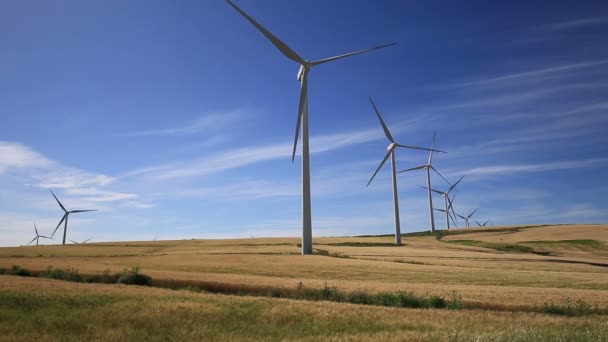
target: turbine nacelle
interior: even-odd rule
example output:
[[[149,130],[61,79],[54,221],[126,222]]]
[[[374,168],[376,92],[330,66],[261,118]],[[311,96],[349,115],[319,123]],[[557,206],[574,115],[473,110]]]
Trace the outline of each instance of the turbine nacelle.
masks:
[[[392,150],[396,147],[396,143],[392,143],[388,145],[386,149],[388,150],[386,151],[390,151]]]
[[[298,70],[297,76],[297,80],[301,82],[308,68],[306,65],[300,65],[299,72]]]

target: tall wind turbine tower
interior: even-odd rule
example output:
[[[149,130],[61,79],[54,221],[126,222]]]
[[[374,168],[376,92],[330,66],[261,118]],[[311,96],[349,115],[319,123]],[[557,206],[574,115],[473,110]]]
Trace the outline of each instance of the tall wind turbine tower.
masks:
[[[432,160],[435,143],[435,133],[433,133],[433,139],[428,159],[427,164],[404,170],[398,172],[400,173],[405,172],[422,169],[426,169],[427,179],[427,183],[429,207],[430,217],[430,223],[431,231],[434,232],[435,230],[435,225],[433,205],[432,199],[431,176],[430,171],[431,169],[447,182],[449,186],[450,184],[448,180],[435,169],[432,165]]]
[[[51,236],[51,238],[53,237],[55,233],[64,221],[64,225],[63,240],[62,244],[65,245],[66,240],[67,230],[68,220],[69,214],[76,213],[89,212],[96,211],[98,210],[75,210],[67,211],[63,205],[51,190],[51,193],[57,202],[60,207],[64,212],[64,214],[62,218],[53,232]]]
[[[307,93],[308,83],[308,75],[312,67],[336,60],[378,49],[396,44],[395,43],[378,46],[323,59],[315,61],[305,60],[283,42],[262,26],[230,0],[226,0],[229,4],[264,35],[276,47],[288,58],[299,64],[300,66],[297,76],[297,80],[301,82],[301,88],[298,113],[292,155],[292,162],[294,161],[300,130],[302,131],[302,219],[303,228],[302,237],[302,255],[312,254],[312,229],[311,206],[310,175],[309,138],[308,109],[308,97]]]
[[[391,167],[393,195],[395,226],[395,245],[401,245],[401,234],[399,210],[396,166],[395,149],[398,147],[423,150],[432,151],[431,149],[423,148],[414,146],[404,145],[396,143],[390,132],[379,111],[370,96],[369,100],[379,120],[385,134],[385,135],[389,141],[389,145],[387,147],[387,152],[384,158],[379,165],[365,187],[369,186],[372,181],[389,157],[391,158]],[[442,152],[441,150],[436,152]]]

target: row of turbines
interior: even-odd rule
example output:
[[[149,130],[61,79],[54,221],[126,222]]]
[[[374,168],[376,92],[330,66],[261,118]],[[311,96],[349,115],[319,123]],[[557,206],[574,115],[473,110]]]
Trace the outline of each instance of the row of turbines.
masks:
[[[313,67],[329,62],[395,45],[396,43],[386,44],[314,61],[306,60],[288,46],[230,0],[225,1],[259,31],[286,57],[300,65],[297,78],[301,86],[295,134],[292,155],[292,163],[294,160],[300,133],[301,131],[302,147],[302,251],[303,255],[312,254],[312,228],[311,205],[310,176],[309,132],[308,117],[308,75]],[[369,181],[368,186],[388,159],[391,158],[395,225],[395,243],[401,245],[401,232],[399,214],[399,206],[397,188],[397,177],[395,151],[397,147],[413,149],[424,150],[431,152],[427,164],[398,172],[406,172],[421,169],[425,169],[427,173],[427,184],[430,212],[431,230],[435,232],[434,211],[432,203],[432,192],[440,193],[445,198],[446,208],[439,210],[445,212],[448,228],[450,219],[455,221],[457,216],[465,220],[466,225],[470,228],[469,221],[475,212],[465,215],[456,214],[453,207],[453,199],[450,200],[449,194],[460,181],[451,184],[431,165],[433,152],[446,153],[434,149],[434,136],[432,148],[424,148],[396,143],[372,99],[369,99],[380,121],[385,134],[390,143],[387,148],[387,153]],[[431,188],[430,170],[440,175],[451,187],[444,192]]]
[[[399,206],[397,188],[397,173],[407,172],[422,169],[427,172],[427,184],[425,188],[428,192],[431,230],[435,232],[434,211],[444,212],[446,216],[446,224],[449,230],[450,220],[455,224],[458,216],[465,221],[467,227],[471,227],[469,223],[476,211],[466,215],[457,214],[454,210],[453,196],[450,200],[450,194],[462,179],[452,184],[436,170],[432,164],[433,152],[442,153],[447,152],[434,149],[435,137],[433,135],[433,144],[428,148],[400,144],[395,141],[371,97],[370,101],[379,119],[385,134],[389,142],[386,155],[374,173],[367,185],[369,185],[390,156],[392,168],[392,179],[395,221],[395,243],[401,245],[401,232],[399,214]],[[310,176],[309,128],[308,115],[308,76],[313,67],[337,60],[395,45],[395,43],[381,45],[314,61],[306,60],[260,24],[230,0],[225,1],[240,14],[267,38],[286,57],[300,65],[297,75],[297,79],[301,85],[292,157],[292,164],[295,159],[295,155],[301,131],[302,185],[302,255],[312,254],[312,226]],[[395,151],[398,147],[403,148],[429,151],[429,161],[424,165],[396,172],[396,162]],[[51,192],[64,213],[60,221],[50,237],[39,235],[35,226],[36,236],[28,245],[34,242],[38,243],[40,238],[51,239],[60,226],[64,222],[63,245],[66,241],[68,218],[69,214],[87,212],[96,210],[76,210],[68,211],[51,190]],[[444,192],[431,188],[431,170],[443,178],[450,187]],[[445,209],[434,209],[432,202],[432,192],[440,194],[444,197]],[[485,226],[488,222],[482,224],[476,221],[481,226]]]
[[[461,176],[453,185],[432,164],[434,152],[443,153],[447,152],[435,149],[435,142],[436,136],[434,132],[432,142],[430,149],[415,146],[399,144],[394,139],[380,112],[373,101],[370,96],[369,100],[379,120],[386,137],[389,142],[386,155],[380,163],[367,184],[368,187],[390,156],[391,160],[391,166],[393,198],[394,206],[395,230],[395,244],[401,245],[401,230],[399,212],[399,206],[397,180],[397,174],[407,172],[419,170],[425,170],[426,174],[427,186],[420,186],[428,192],[430,227],[433,233],[436,229],[434,211],[442,212],[445,214],[446,228],[450,230],[450,221],[456,226],[458,217],[463,219],[467,228],[470,228],[470,220],[472,220],[480,226],[486,226],[489,221],[481,223],[472,217],[478,209],[466,215],[462,215],[455,212],[454,205],[455,194],[451,198],[450,195],[465,176]],[[426,164],[398,171],[396,165],[395,149],[399,147],[409,149],[425,150],[429,151],[429,156]],[[447,190],[443,191],[432,188],[431,175],[431,170],[439,176],[446,182],[448,186]],[[434,208],[433,203],[433,193],[439,194],[443,197],[445,209]]]

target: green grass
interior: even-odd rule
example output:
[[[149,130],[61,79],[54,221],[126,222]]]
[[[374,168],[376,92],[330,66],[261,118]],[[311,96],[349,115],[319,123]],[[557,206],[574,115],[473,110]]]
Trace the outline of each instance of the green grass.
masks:
[[[507,252],[526,253],[535,253],[534,248],[527,246],[518,244],[500,243],[493,243],[474,240],[444,240],[444,242],[459,244],[464,245],[481,247],[493,249],[499,251]]]

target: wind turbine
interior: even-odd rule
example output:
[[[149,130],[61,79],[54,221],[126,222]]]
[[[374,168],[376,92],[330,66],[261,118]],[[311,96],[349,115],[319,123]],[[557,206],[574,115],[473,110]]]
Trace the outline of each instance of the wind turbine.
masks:
[[[308,107],[308,75],[312,67],[336,60],[382,48],[396,44],[395,43],[383,45],[331,57],[315,61],[310,61],[304,59],[256,21],[231,1],[226,0],[229,4],[264,35],[276,47],[288,58],[301,65],[296,78],[301,82],[301,88],[295,134],[292,155],[292,162],[294,161],[300,130],[302,131],[302,216],[303,223],[302,242],[302,255],[312,254],[312,229],[311,206],[310,175],[309,140]]]
[[[475,219],[473,219],[476,224],[478,224],[479,227],[483,227],[487,225],[489,221],[490,220],[486,220],[483,224],[481,223]]]
[[[464,220],[465,220],[466,226],[467,228],[471,228],[470,227],[469,221],[473,215],[478,209],[476,209],[467,216],[466,217],[459,214],[456,214]]]
[[[39,235],[36,224],[34,223],[36,237],[29,242],[26,246],[27,246],[36,241],[36,246],[40,245],[39,244],[39,239],[41,238],[52,239],[52,237],[50,237]]]
[[[421,187],[425,189],[430,189],[430,191],[440,194],[443,198],[444,199],[445,209],[434,209],[436,210],[445,213],[446,217],[446,225],[447,229],[450,229],[449,219],[452,218],[448,215],[450,215],[450,209],[454,209],[452,207],[452,201],[449,197],[450,192],[452,192],[458,184],[464,177],[463,175],[458,181],[449,187],[447,191],[445,191],[445,192],[426,187],[422,186]]]
[[[81,242],[78,242],[70,239],[71,242],[75,244],[84,244],[92,239],[93,238],[90,238]]]
[[[389,141],[389,145],[387,147],[387,152],[385,156],[367,184],[368,187],[376,175],[390,156],[391,157],[393,194],[395,225],[395,245],[401,245],[401,236],[400,223],[398,199],[397,182],[396,170],[395,149],[398,147],[423,150],[432,151],[432,149],[423,148],[414,146],[404,145],[396,143],[390,132],[379,111],[370,96],[370,101],[382,126],[385,135]],[[444,151],[436,151],[440,153]]]
[[[153,241],[157,241],[158,235],[156,235],[153,240]]]
[[[433,133],[433,139],[431,148],[429,153],[429,157],[427,163],[423,165],[408,169],[397,172],[400,173],[422,169],[426,169],[429,207],[430,219],[431,231],[434,232],[435,230],[435,225],[433,208],[432,197],[432,192],[430,171],[431,169],[436,173],[442,178],[450,185],[451,185],[449,181],[435,169],[432,165],[432,160],[435,142],[435,133]]]
[[[51,189],[50,191],[51,193],[56,200],[60,207],[64,212],[64,214],[62,218],[53,232],[51,236],[51,238],[52,238],[59,227],[60,227],[61,223],[65,221],[64,226],[63,240],[62,244],[65,245],[66,240],[67,228],[69,214],[74,213],[78,213],[96,211],[98,210],[77,210],[67,211],[60,201],[59,200],[52,191]]]

